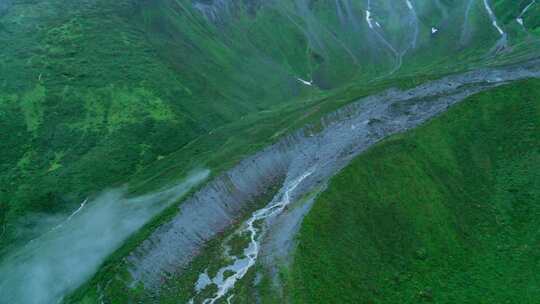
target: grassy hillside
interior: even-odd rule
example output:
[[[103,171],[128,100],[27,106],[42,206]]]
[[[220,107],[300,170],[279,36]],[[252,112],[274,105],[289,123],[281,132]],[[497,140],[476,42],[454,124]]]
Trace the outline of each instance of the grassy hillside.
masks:
[[[328,190],[322,194],[303,224],[289,281],[292,303],[536,303],[540,297],[539,231],[540,213],[540,80],[528,80],[474,96],[441,116],[418,129],[386,140],[362,155],[331,181]]]
[[[195,49],[185,49],[186,38],[178,35],[173,40],[166,29],[158,28],[157,22],[167,23],[168,19],[183,20],[167,14],[178,12],[159,2],[154,4],[137,1],[14,1],[0,17],[0,42],[5,46],[0,53],[0,125],[4,131],[0,135],[0,146],[3,152],[0,158],[0,225],[7,230],[2,236],[3,245],[26,240],[37,234],[32,221],[26,219],[29,214],[64,212],[71,210],[89,194],[130,180],[132,176],[220,126],[236,121],[247,114],[263,110],[303,95],[293,79],[291,86],[264,87],[238,79],[235,75],[247,75],[243,70],[233,73],[232,51],[216,44],[211,33],[195,38],[200,45]],[[193,163],[180,165],[186,158],[170,162],[179,166],[176,178],[198,164],[197,153],[192,153]],[[176,34],[189,35],[198,28],[196,21],[178,26]],[[199,151],[213,151],[227,140],[228,136],[213,142],[214,147],[198,146]],[[148,176],[156,172],[147,170]]]
[[[527,3],[505,0],[492,1],[498,15],[508,14],[500,24],[511,33],[510,48],[497,56],[489,56],[488,51],[499,37],[489,20],[481,1],[475,1],[467,21],[464,12],[468,1],[441,1],[441,8],[426,0],[413,0],[418,13],[415,23],[405,1],[380,0],[372,7],[374,18],[382,24],[381,34],[403,55],[402,66],[397,66],[396,56],[366,24],[366,2],[344,0],[336,1],[282,0],[263,2],[252,0],[209,1],[203,0],[8,0],[0,4],[0,85],[0,256],[24,244],[64,219],[85,199],[106,189],[128,183],[132,193],[149,191],[177,182],[194,168],[205,167],[216,175],[292,130],[358,98],[391,86],[412,86],[431,78],[488,64],[498,64],[535,56],[540,48],[538,26],[534,21],[540,7],[535,5],[525,17],[527,31],[521,30],[513,19]],[[101,276],[108,279],[124,269],[117,261],[177,209],[172,208],[146,227],[109,261]],[[411,46],[414,23],[418,25],[417,46]],[[53,214],[58,222],[41,222],[45,215]],[[469,32],[467,41],[457,43],[465,29]],[[303,85],[297,78],[314,81],[313,86]],[[441,29],[437,35],[430,34],[432,25]],[[216,4],[231,3],[226,9]]]
[[[27,240],[41,233],[31,215],[72,211],[85,198],[105,188],[128,182],[151,189],[173,182],[194,167],[205,166],[218,171],[265,144],[269,136],[281,134],[306,114],[321,111],[320,102],[343,88],[362,87],[346,97],[350,100],[376,88],[368,79],[388,75],[396,60],[366,26],[363,2],[352,5],[349,20],[342,19],[335,1],[278,1],[262,5],[255,1],[234,1],[228,9],[216,8],[218,19],[207,17],[193,1],[30,0],[26,1],[3,1],[0,17],[0,88],[0,143],[0,206],[1,248]],[[404,2],[397,6],[386,0],[378,2],[373,9],[382,24],[388,24],[383,33],[395,47],[405,52],[403,67],[391,76],[432,75],[469,68],[487,60],[485,54],[497,37],[479,2],[471,10],[472,19],[468,27],[475,29],[466,45],[455,44],[460,35],[465,1],[444,5],[449,7],[446,18],[432,5],[424,1],[417,1],[419,32],[417,49],[409,49],[410,15]],[[531,36],[515,34],[515,49],[500,58],[528,55],[536,47]],[[307,87],[295,78],[314,79],[317,86]],[[440,24],[441,32],[436,37],[429,34],[432,24]],[[508,1],[497,1],[498,7],[515,7]],[[334,107],[342,104],[338,94]],[[537,12],[539,6],[533,6],[530,14]]]

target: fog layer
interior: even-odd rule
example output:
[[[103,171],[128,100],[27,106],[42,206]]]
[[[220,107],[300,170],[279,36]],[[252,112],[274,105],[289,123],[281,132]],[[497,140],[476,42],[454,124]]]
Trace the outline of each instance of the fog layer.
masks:
[[[0,303],[48,304],[59,302],[68,293],[72,291],[91,277],[104,259],[121,245],[123,241],[161,211],[184,195],[188,190],[208,176],[209,170],[202,170],[191,173],[180,185],[159,192],[138,197],[127,198],[124,188],[105,192],[95,199],[82,204],[78,211],[70,216],[62,223],[8,256],[4,261],[0,262]]]

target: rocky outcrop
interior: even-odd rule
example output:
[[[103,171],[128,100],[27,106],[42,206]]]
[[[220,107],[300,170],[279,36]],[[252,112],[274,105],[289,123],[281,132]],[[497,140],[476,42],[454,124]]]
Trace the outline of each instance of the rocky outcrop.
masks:
[[[364,98],[324,117],[321,121],[324,130],[314,134],[312,126],[308,126],[243,161],[229,171],[213,180],[181,205],[178,214],[169,222],[160,227],[127,257],[130,272],[135,282],[142,282],[146,288],[157,288],[162,277],[168,274],[180,273],[200,251],[208,241],[229,227],[243,215],[243,210],[251,204],[258,195],[281,180],[286,185],[308,170],[314,171],[295,191],[294,198],[305,194],[340,170],[354,157],[375,143],[390,135],[413,128],[444,111],[451,106],[478,92],[512,81],[529,77],[540,77],[540,61],[533,61],[522,65],[492,69],[483,69],[430,82],[409,90],[390,89],[382,93]],[[290,217],[299,220],[303,217]]]

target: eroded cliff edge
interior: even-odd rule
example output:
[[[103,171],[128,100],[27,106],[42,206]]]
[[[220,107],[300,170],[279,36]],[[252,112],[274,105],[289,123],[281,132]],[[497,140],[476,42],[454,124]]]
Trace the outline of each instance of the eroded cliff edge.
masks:
[[[204,247],[206,243],[238,221],[246,207],[260,194],[271,186],[283,181],[283,188],[276,196],[280,195],[289,183],[308,170],[313,170],[312,174],[302,182],[292,195],[297,198],[323,183],[342,168],[354,157],[375,143],[390,135],[412,129],[473,94],[508,82],[531,77],[540,77],[540,60],[536,60],[521,64],[497,68],[482,69],[433,81],[409,90],[390,89],[379,94],[363,98],[321,119],[320,126],[310,125],[284,138],[277,143],[246,159],[230,170],[213,180],[181,205],[178,215],[157,229],[125,259],[135,283],[143,283],[146,289],[155,289],[160,286],[161,278],[180,273]],[[279,242],[269,242],[270,246],[283,247],[288,237],[281,237]],[[291,221],[300,221],[302,217],[291,217]]]

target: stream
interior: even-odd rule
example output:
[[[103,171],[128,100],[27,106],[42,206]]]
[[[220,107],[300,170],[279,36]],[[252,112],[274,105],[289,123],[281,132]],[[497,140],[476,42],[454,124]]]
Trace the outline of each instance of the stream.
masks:
[[[532,5],[536,3],[536,0],[532,0],[521,12],[519,16],[516,19],[517,22],[524,28],[525,28],[523,17],[525,15]]]
[[[414,28],[413,37],[411,41],[411,48],[416,49],[419,32],[419,27],[418,16],[416,11],[411,1],[412,0],[406,0],[406,2],[407,6],[411,13],[411,24]]]
[[[77,215],[78,213],[82,211],[88,201],[87,197],[80,205],[76,210],[69,215],[66,219],[43,234],[35,238],[30,240],[25,246],[27,246],[32,243],[41,238],[61,228],[67,223],[71,221],[73,217]]]
[[[495,27],[501,36],[505,35],[505,33],[502,29],[498,24],[497,19],[489,3],[489,0],[484,0],[484,5],[489,15],[492,22],[493,27]]]
[[[208,286],[214,284],[217,286],[217,291],[212,298],[208,298],[202,301],[203,304],[212,304],[227,295],[235,287],[237,282],[242,279],[256,262],[260,252],[260,247],[261,236],[264,230],[256,226],[267,219],[278,215],[292,202],[291,195],[302,182],[315,171],[310,169],[297,178],[287,184],[281,189],[284,189],[282,196],[278,194],[279,199],[275,199],[268,205],[264,208],[254,212],[250,218],[246,221],[242,228],[233,235],[238,235],[249,234],[249,242],[240,256],[230,256],[228,248],[225,253],[232,261],[232,263],[221,268],[213,278],[209,277],[207,272],[201,273],[195,287],[198,293],[199,293]],[[227,299],[227,303],[233,298],[234,294],[230,294]],[[232,273],[225,278],[225,272]],[[187,303],[194,303],[194,299],[192,299]]]
[[[501,37],[496,43],[491,50],[490,53],[495,54],[507,48],[508,44],[507,33],[499,26],[496,15],[495,14],[490,5],[489,0],[484,0],[484,6],[492,22],[492,26],[497,30]]]
[[[291,216],[294,222],[282,225],[284,216],[293,213],[298,207],[291,201],[307,194],[323,184],[357,155],[377,142],[393,134],[414,128],[471,95],[511,81],[525,78],[540,77],[540,61],[532,60],[518,64],[497,68],[485,68],[432,81],[408,90],[391,89],[362,98],[321,118],[322,131],[308,126],[282,138],[274,144],[244,159],[231,169],[216,177],[181,204],[179,212],[171,220],[157,228],[152,234],[125,258],[133,285],[142,284],[149,290],[160,290],[163,286],[163,274],[182,275],[209,242],[237,224],[241,225],[221,242],[225,250],[220,252],[218,260],[213,260],[208,270],[198,269],[195,278],[199,277],[199,282],[190,284],[196,293],[188,296],[199,304],[204,300],[208,303],[224,302],[238,286],[238,280],[243,279],[263,260],[272,260],[275,249],[294,245],[294,227],[298,226],[302,216]],[[248,207],[253,206],[254,200],[270,188],[285,179],[283,186],[266,207],[248,215],[246,219],[238,224],[238,219]],[[271,232],[276,224],[291,227],[292,235]],[[80,215],[88,213],[90,203]],[[81,216],[75,216],[71,222],[75,221]]]
[[[373,26],[373,22],[378,28],[382,28],[379,22],[375,21],[372,16],[371,5],[371,0],[368,0],[367,3],[366,17],[366,21],[370,29],[375,35],[388,49],[392,53],[394,57],[396,62],[393,69],[387,75],[391,75],[401,68],[402,62],[403,53],[398,52],[394,46]]]

